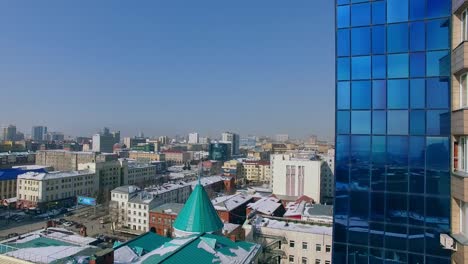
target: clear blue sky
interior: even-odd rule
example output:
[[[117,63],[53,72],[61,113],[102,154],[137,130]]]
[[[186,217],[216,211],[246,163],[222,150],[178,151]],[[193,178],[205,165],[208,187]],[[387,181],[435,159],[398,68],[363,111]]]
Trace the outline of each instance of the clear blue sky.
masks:
[[[334,129],[334,12],[332,0],[247,0],[225,1],[216,0],[88,1],[24,1],[17,0],[0,2],[0,73],[1,97],[0,124],[14,124],[28,134],[32,125],[47,124],[50,130],[62,131],[72,135],[90,135],[104,126],[121,130],[124,135],[133,135],[142,130],[146,135],[183,134],[194,131],[215,136],[225,130],[237,131],[242,135],[250,134],[273,135],[279,133],[288,133],[293,136],[316,134],[332,139]]]

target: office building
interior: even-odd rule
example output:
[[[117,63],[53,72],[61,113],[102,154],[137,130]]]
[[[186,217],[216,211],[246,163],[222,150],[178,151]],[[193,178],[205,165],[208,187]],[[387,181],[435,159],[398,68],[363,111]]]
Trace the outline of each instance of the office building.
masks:
[[[169,137],[165,136],[160,136],[158,139],[158,140],[162,145],[166,145],[169,144],[170,140]]]
[[[31,135],[31,139],[34,141],[43,141],[47,132],[47,127],[45,126],[33,126],[32,128]]]
[[[166,155],[163,153],[149,152],[137,151],[130,151],[129,154],[129,159],[133,159],[139,161],[137,162],[142,162],[161,161],[165,161],[165,159]]]
[[[188,143],[191,144],[198,144],[199,142],[199,134],[197,133],[190,133],[188,139]]]
[[[463,91],[463,77],[459,87],[457,76],[464,71],[464,41],[460,25],[467,26],[455,18],[451,26],[452,0],[411,1],[407,0],[363,1],[336,0],[336,135],[335,186],[333,240],[333,263],[451,263],[452,251],[439,243],[457,222],[450,219],[450,164],[451,148],[449,107],[465,102],[462,96],[458,102],[454,100],[459,91]],[[461,57],[453,58],[451,71],[450,43],[461,48],[454,49],[454,55],[459,53]],[[466,7],[466,1],[452,1],[458,5]],[[457,9],[458,17],[466,18],[465,13]],[[453,25],[454,37],[452,42],[450,32]],[[456,120],[456,115],[465,112],[458,110],[452,119]],[[451,89],[455,93],[451,101]]]
[[[231,143],[231,156],[238,155],[240,154],[240,138],[238,134],[230,132],[225,132],[223,133],[222,134],[222,142],[227,142]]]
[[[168,164],[171,165],[181,165],[185,164],[190,161],[190,153],[189,153],[185,151],[173,150],[167,150],[162,153],[165,155],[165,159]]]
[[[17,130],[15,125],[9,125],[7,126],[2,128],[3,132],[3,140],[6,141],[15,141],[16,139]]]
[[[229,160],[231,157],[231,149],[232,145],[229,143],[210,143],[209,148],[209,160],[225,161]]]
[[[273,194],[297,197],[304,195],[312,198],[317,203],[321,203],[321,171],[322,161],[318,160],[313,160],[301,158],[297,158],[292,154],[277,154],[271,156],[271,169],[272,179],[271,183]]]
[[[36,158],[36,154],[31,152],[14,152],[10,153],[6,152],[4,153],[0,153],[0,169],[10,168],[14,166],[29,165],[33,165],[35,162]]]
[[[94,152],[113,153],[113,145],[120,142],[120,132],[112,132],[111,134],[108,128],[104,128],[104,130],[100,133],[93,135],[92,148]]]
[[[146,138],[130,137],[124,137],[123,142],[127,149],[128,148],[132,148],[140,144],[143,144],[147,142]]]
[[[119,159],[116,154],[106,154],[102,153],[100,154],[92,152],[77,152],[61,150],[42,150],[37,152],[36,151],[35,161],[36,165],[39,165],[51,167],[57,171],[69,171],[78,170],[78,165],[85,163],[104,162],[111,161]]]
[[[39,208],[43,210],[48,208],[51,204],[54,206],[70,206],[76,204],[76,196],[80,195],[85,196],[96,197],[99,191],[99,182],[94,171],[87,170],[82,170],[78,171],[70,171],[66,172],[58,171],[47,172],[35,171],[31,171],[17,176],[17,208]]]

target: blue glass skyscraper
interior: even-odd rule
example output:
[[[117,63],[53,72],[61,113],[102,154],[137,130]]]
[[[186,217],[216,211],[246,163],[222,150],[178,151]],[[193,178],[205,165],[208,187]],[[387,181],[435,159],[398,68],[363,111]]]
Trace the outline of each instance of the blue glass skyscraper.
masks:
[[[336,0],[336,147],[333,252],[333,263],[450,263],[451,252],[440,245],[440,234],[450,233],[450,165],[451,149],[450,145],[451,25],[451,0]]]

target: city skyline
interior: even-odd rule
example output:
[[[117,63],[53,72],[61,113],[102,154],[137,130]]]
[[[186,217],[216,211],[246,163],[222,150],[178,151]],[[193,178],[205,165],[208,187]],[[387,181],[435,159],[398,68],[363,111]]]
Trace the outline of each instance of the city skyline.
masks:
[[[212,1],[194,4],[141,2],[138,6],[123,3],[119,6],[85,1],[79,5],[57,2],[52,8],[36,3],[23,4],[17,2],[2,6],[0,20],[5,27],[4,34],[5,41],[0,44],[0,54],[4,61],[0,74],[0,84],[8,90],[8,100],[2,103],[5,110],[0,124],[16,124],[21,131],[29,131],[32,125],[47,125],[51,131],[58,130],[71,135],[91,135],[104,126],[118,129],[129,136],[143,130],[147,134],[165,134],[188,133],[197,127],[201,134],[218,134],[225,130],[235,130],[240,134],[273,134],[287,133],[295,137],[316,134],[331,140],[334,128],[333,104],[334,100],[333,77],[333,17],[326,14],[333,12],[333,2],[324,0],[311,2],[303,0],[293,4],[274,1],[223,3]],[[38,105],[38,98],[45,102]],[[285,107],[285,100],[292,103]]]

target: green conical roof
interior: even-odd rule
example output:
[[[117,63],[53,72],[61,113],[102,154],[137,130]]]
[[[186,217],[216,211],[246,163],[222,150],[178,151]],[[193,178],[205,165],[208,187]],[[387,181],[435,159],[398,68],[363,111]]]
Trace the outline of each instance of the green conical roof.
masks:
[[[197,184],[184,206],[178,215],[174,223],[174,228],[181,231],[196,233],[214,232],[222,229],[223,224],[205,190],[200,184]]]

